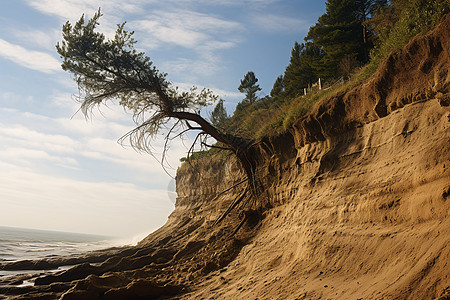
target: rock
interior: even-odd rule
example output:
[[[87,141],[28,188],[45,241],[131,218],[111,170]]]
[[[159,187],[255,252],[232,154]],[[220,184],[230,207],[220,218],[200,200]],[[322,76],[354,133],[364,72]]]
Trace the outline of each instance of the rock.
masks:
[[[55,275],[50,275],[42,277],[36,278],[35,285],[45,285],[50,284],[56,282],[68,282],[76,280],[85,278],[92,274],[96,275],[100,275],[103,273],[102,269],[93,266],[88,263],[84,263],[86,264],[81,264],[73,267],[65,271],[59,273]]]
[[[115,300],[138,299],[152,299],[157,297],[166,296],[172,296],[180,293],[183,291],[183,287],[174,285],[165,285],[161,286],[157,284],[152,281],[146,280],[138,280],[131,283],[124,288],[114,289],[107,291],[104,296],[104,300]]]
[[[100,295],[92,291],[80,290],[76,290],[72,289],[67,292],[61,296],[60,300],[98,300],[100,299]]]
[[[23,260],[21,261],[5,263],[0,264],[0,270],[12,271],[12,270],[16,271],[17,270],[47,270],[56,269],[54,265],[45,260],[34,261],[28,260]]]

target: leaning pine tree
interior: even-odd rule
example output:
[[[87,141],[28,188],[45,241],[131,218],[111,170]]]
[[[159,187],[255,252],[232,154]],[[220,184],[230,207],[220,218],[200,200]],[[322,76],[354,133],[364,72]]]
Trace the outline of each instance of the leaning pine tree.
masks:
[[[90,20],[85,21],[84,14],[73,26],[68,20],[63,27],[63,41],[56,46],[58,52],[63,60],[62,69],[72,73],[79,89],[78,99],[81,104],[81,111],[88,116],[94,107],[111,100],[119,100],[120,105],[132,111],[134,121],[138,126],[121,138],[121,142],[128,140],[133,147],[138,150],[151,152],[151,139],[165,128],[170,128],[165,134],[166,144],[175,137],[180,137],[190,131],[196,131],[197,135],[188,153],[188,157],[192,152],[195,144],[200,142],[202,146],[207,146],[206,139],[211,136],[219,143],[221,148],[232,151],[247,174],[245,191],[234,201],[218,221],[222,220],[229,212],[240,204],[245,204],[256,191],[254,176],[255,167],[249,152],[252,142],[223,132],[214,126],[199,114],[202,107],[212,104],[218,98],[208,89],[199,90],[194,87],[189,92],[180,92],[166,78],[166,74],[159,71],[154,67],[149,57],[134,48],[135,41],[132,33],[124,30],[125,23],[118,25],[114,39],[106,39],[104,34],[96,31],[99,19],[102,15],[100,9]]]

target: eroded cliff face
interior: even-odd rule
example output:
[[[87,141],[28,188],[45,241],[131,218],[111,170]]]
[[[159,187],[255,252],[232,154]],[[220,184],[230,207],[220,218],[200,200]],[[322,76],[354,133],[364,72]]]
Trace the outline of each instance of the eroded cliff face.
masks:
[[[449,40],[450,16],[430,34],[416,38],[400,51],[392,54],[369,82],[332,98],[316,107],[312,114],[296,123],[289,134],[264,142],[256,158],[260,162],[258,172],[264,183],[265,190],[254,202],[252,208],[263,208],[261,220],[256,226],[238,231],[236,238],[241,234],[247,236],[246,243],[231,263],[218,271],[213,271],[206,279],[193,282],[192,291],[181,298],[190,299],[206,298],[225,299],[445,299],[450,296],[450,218],[450,108]],[[179,195],[177,207],[169,222],[176,223],[187,216],[192,220],[203,220],[201,225],[189,235],[194,239],[204,239],[215,229],[205,230],[239,194],[239,187],[214,199],[214,195],[239,181],[242,176],[232,159],[217,159],[198,163],[195,170],[187,166],[178,172],[177,189]],[[238,225],[236,212],[232,217]]]
[[[244,247],[237,257],[221,275],[226,281],[214,277],[204,283],[188,298],[211,297],[222,299],[348,299],[434,299],[449,294],[450,233],[449,229],[450,151],[449,110],[434,100],[408,105],[383,118],[343,134],[297,148],[297,156],[289,158],[286,164],[277,157],[272,160],[281,170],[267,170],[267,192],[264,196],[274,207],[265,211],[264,217],[249,244]]]

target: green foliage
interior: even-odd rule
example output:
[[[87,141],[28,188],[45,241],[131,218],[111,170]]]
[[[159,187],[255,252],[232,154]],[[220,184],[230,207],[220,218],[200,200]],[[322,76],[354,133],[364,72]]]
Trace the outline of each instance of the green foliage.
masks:
[[[320,79],[330,82],[338,78],[348,79],[352,73],[368,60],[369,51],[373,46],[374,32],[368,21],[373,15],[376,9],[386,5],[386,0],[330,0],[326,2],[327,10],[310,29],[305,43],[295,43],[291,53],[290,61],[283,76],[282,90],[278,92],[274,89],[277,96],[273,96],[276,101],[284,101],[301,96],[304,88],[309,88]]]
[[[278,77],[271,94],[274,104],[272,108],[280,112],[275,113],[267,128],[274,128],[276,132],[286,130],[294,120],[302,116],[311,109],[312,104],[335,91],[352,87],[364,81],[374,72],[381,61],[387,56],[390,51],[403,45],[414,35],[430,28],[445,14],[449,12],[450,1],[434,0],[430,1],[420,0],[347,0],[343,1],[329,0],[327,4],[327,11],[310,30],[306,39],[310,41],[305,44],[300,44],[296,42],[291,52],[291,59],[283,77]],[[348,81],[332,88],[327,91],[313,92],[309,88],[307,97],[303,96],[303,89],[321,77],[323,81],[330,83],[339,76]],[[370,51],[370,63],[361,67],[367,60]],[[368,51],[375,45],[375,49]]]
[[[180,158],[180,162],[184,162],[193,161],[206,157],[210,156],[214,153],[218,153],[216,149],[211,149],[207,151],[198,151],[194,152],[188,157],[184,157]]]
[[[378,9],[374,17],[369,23],[377,33],[376,45],[371,54],[371,60],[369,66],[369,71],[373,72],[381,61],[393,50],[405,45],[412,37],[422,32],[429,30],[432,26],[436,25],[443,15],[450,12],[450,1],[434,0],[393,0],[390,5]]]
[[[291,52],[291,56],[289,65],[286,68],[283,80],[284,91],[282,94],[282,98],[293,98],[303,94],[303,88],[309,87],[318,80],[319,66],[320,61],[323,57],[323,53],[320,48],[312,43],[300,44],[295,41],[294,47]]]
[[[276,80],[270,93],[271,98],[272,97],[276,97],[280,96],[285,89],[283,81],[283,77],[281,74]]]
[[[246,102],[251,104],[255,102],[257,99],[256,93],[261,90],[261,89],[258,84],[255,83],[259,82],[254,73],[255,72],[249,71],[240,82],[238,89],[240,92],[245,94],[246,96],[244,100]]]
[[[218,128],[224,128],[225,124],[229,117],[228,116],[225,108],[223,104],[225,100],[220,99],[214,109],[212,113],[211,112],[210,120],[213,125]]]
[[[378,6],[378,10],[374,16],[374,20],[382,19],[384,22],[376,25],[369,23],[373,28],[383,33],[378,42],[378,46],[372,53],[372,61],[348,78],[349,80],[341,84],[337,84],[325,90],[312,92],[307,95],[284,100],[283,104],[276,108],[277,112],[273,112],[274,118],[270,120],[264,130],[265,135],[277,134],[289,130],[293,123],[308,113],[316,103],[337,93],[346,90],[364,82],[376,69],[379,64],[392,50],[402,46],[407,43],[411,37],[418,33],[428,30],[439,21],[444,14],[450,12],[450,2],[434,1],[424,2],[420,0],[402,2],[400,0],[392,2],[400,3],[396,9],[401,11],[394,12],[392,6],[384,7]],[[384,53],[379,50],[384,48]],[[396,12],[397,16],[393,15]]]
[[[152,138],[163,128],[171,128],[166,136],[166,140],[170,140],[169,135],[177,129],[186,132],[185,128],[187,120],[197,123],[203,131],[217,139],[224,140],[222,135],[210,124],[199,115],[201,108],[211,104],[218,99],[209,89],[198,90],[195,86],[188,91],[180,91],[166,79],[166,74],[157,70],[148,56],[134,48],[136,42],[133,37],[133,32],[129,32],[124,29],[125,23],[118,25],[115,35],[113,39],[106,39],[103,33],[95,31],[99,20],[102,15],[100,9],[87,23],[83,15],[73,26],[69,21],[63,25],[63,41],[55,47],[63,60],[62,65],[63,69],[72,73],[80,91],[78,99],[81,103],[81,110],[87,115],[93,107],[110,100],[119,100],[120,105],[132,111],[137,127],[128,133],[124,138],[129,138],[131,145],[137,149],[151,152],[152,148],[150,144]]]
[[[320,78],[335,78],[342,75],[342,71],[339,68],[339,64],[344,57],[351,54],[356,54],[359,61],[364,62],[365,58],[364,41],[362,22],[358,18],[354,0],[329,0],[326,4],[326,13],[319,18],[317,24],[311,27],[305,40],[312,41],[316,46],[321,47],[325,53],[320,62],[320,68],[318,74]]]
[[[362,27],[363,49],[363,53],[361,53],[362,60],[361,61],[365,64],[369,59],[369,54],[370,50],[374,45],[373,41],[374,39],[375,33],[373,29],[369,24],[369,21],[373,16],[376,11],[382,8],[387,6],[388,2],[387,0],[354,0],[354,6],[355,14],[357,18],[360,22]]]
[[[238,104],[232,117],[226,122],[227,130],[237,133],[242,136],[250,136],[254,138],[277,135],[288,131],[294,123],[309,113],[315,104],[335,94],[354,87],[363,82],[375,71],[381,60],[385,58],[390,51],[403,45],[414,35],[430,28],[438,22],[442,15],[449,12],[450,1],[401,0],[383,1],[355,0],[352,5],[350,1],[333,1],[327,3],[327,16],[322,16],[318,23],[326,21],[344,25],[332,25],[325,29],[313,29],[315,39],[304,44],[295,43],[285,74],[277,78],[271,91],[270,96],[251,103],[244,101]],[[308,95],[303,95],[303,89],[316,81],[319,75],[323,75],[326,70],[324,63],[334,64],[331,69],[338,70],[334,77],[345,75],[346,81],[342,83],[330,84],[333,80],[327,79],[328,88],[321,90],[308,90]],[[342,55],[333,61],[326,57],[331,51],[325,52],[325,40],[331,37],[337,38],[334,45],[342,48],[330,53]],[[350,32],[354,32],[358,39],[359,46],[345,48]],[[361,68],[358,68],[365,59],[367,52],[374,44],[375,48],[370,53],[370,62]],[[349,24],[348,20],[353,20],[358,26],[359,33],[355,33]],[[318,45],[317,41],[324,41],[324,45]],[[350,45],[355,39],[351,36]],[[340,20],[344,16],[344,21]]]
[[[73,26],[67,21],[63,27],[63,41],[56,46],[58,52],[63,60],[62,66],[63,70],[71,72],[82,93],[81,97],[83,108],[87,109],[94,104],[98,104],[105,100],[120,99],[120,104],[134,111],[151,108],[159,111],[163,110],[180,111],[188,109],[197,110],[214,102],[217,98],[210,90],[206,89],[199,91],[194,86],[190,91],[180,92],[166,78],[167,74],[159,72],[148,57],[142,52],[138,52],[134,47],[135,41],[133,37],[134,32],[124,30],[125,23],[118,25],[114,39],[110,40],[105,38],[104,34],[95,31],[99,19],[102,15],[99,11],[86,23],[83,15]],[[168,101],[159,97],[158,92],[163,92],[169,97]]]
[[[56,44],[57,51],[63,59],[62,67],[64,71],[69,71],[75,76],[75,80],[81,88],[89,102],[101,103],[101,101],[108,98],[111,93],[126,103],[130,100],[132,93],[129,87],[132,81],[137,82],[139,77],[144,77],[149,83],[156,82],[163,88],[167,88],[168,84],[165,75],[152,66],[152,61],[142,53],[138,53],[134,48],[135,41],[132,36],[133,32],[124,31],[124,24],[118,26],[114,40],[106,40],[103,34],[95,31],[98,21],[101,16],[100,10],[85,24],[84,14],[73,27],[68,21],[63,27],[63,39],[62,44]],[[136,101],[136,106],[139,106],[139,101]]]
[[[273,114],[277,111],[275,107],[276,103],[271,97],[266,97],[250,104],[243,101],[238,104],[233,115],[225,124],[228,132],[233,132],[237,135],[247,138],[257,138],[261,136],[256,133],[259,131],[273,118]]]
[[[256,94],[262,89],[257,85],[258,80],[253,72],[248,72],[240,82],[239,91],[245,94],[245,99],[238,104],[232,118],[228,116],[221,99],[217,104],[211,114],[211,123],[225,132],[252,139],[281,133],[289,130],[293,123],[307,114],[317,102],[339,91],[361,83],[371,75],[379,64],[392,50],[404,45],[413,36],[429,29],[438,22],[442,16],[450,11],[450,1],[432,0],[328,0],[326,13],[319,18],[317,23],[311,27],[305,43],[295,43],[291,53],[290,61],[284,74],[276,79],[269,96],[259,100]],[[170,119],[171,112],[188,111],[198,112],[203,107],[218,99],[208,90],[198,91],[194,88],[186,92],[179,92],[166,78],[166,74],[159,72],[148,57],[134,49],[133,32],[127,32],[124,28],[125,23],[118,26],[114,39],[110,40],[105,39],[104,35],[94,30],[101,15],[99,11],[92,19],[86,22],[83,17],[73,26],[67,22],[63,28],[64,41],[56,47],[63,60],[62,68],[72,73],[82,93],[82,110],[86,113],[91,106],[108,99],[119,99],[121,105],[134,111],[141,121],[141,133],[153,135]],[[303,97],[303,88],[309,87],[320,78],[328,83],[342,76],[349,81],[322,91],[310,91]],[[190,158],[197,158],[219,150],[215,149],[208,152],[201,151],[193,153]],[[354,75],[350,75],[367,61],[370,51],[370,62]],[[153,111],[148,122],[143,115]],[[137,141],[146,141],[145,136],[139,135]],[[166,97],[160,98],[161,91]]]

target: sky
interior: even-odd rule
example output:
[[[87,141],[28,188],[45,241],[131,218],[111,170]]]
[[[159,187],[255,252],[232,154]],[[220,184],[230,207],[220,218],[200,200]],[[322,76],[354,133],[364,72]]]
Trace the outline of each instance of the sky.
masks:
[[[111,37],[117,24],[127,21],[126,30],[135,30],[136,47],[150,57],[159,70],[168,74],[168,79],[183,89],[194,85],[211,89],[222,98],[229,113],[244,96],[237,90],[241,80],[249,70],[254,72],[262,89],[260,97],[268,95],[277,77],[284,73],[295,41],[302,41],[308,30],[325,11],[325,0],[312,1],[306,0],[163,0],[1,0],[0,21],[0,226],[5,226],[74,232],[133,238],[145,235],[164,225],[175,204],[174,178],[180,160],[187,152],[186,146],[179,142],[172,143],[167,157],[171,166],[165,172],[158,160],[148,154],[137,152],[127,145],[119,145],[116,141],[134,127],[131,114],[114,105],[103,106],[87,119],[79,110],[79,104],[73,99],[77,92],[76,85],[69,74],[62,70],[60,58],[55,49],[56,42],[61,41],[61,27],[67,21],[76,22],[84,12],[89,19],[100,6],[103,15],[99,29]],[[155,139],[155,153],[161,153],[163,139]],[[213,109],[206,108],[205,115]]]

